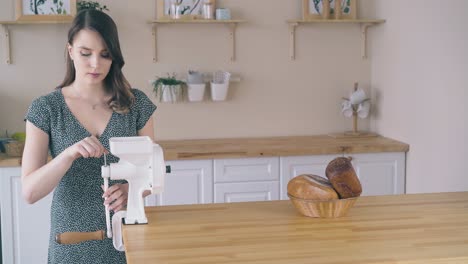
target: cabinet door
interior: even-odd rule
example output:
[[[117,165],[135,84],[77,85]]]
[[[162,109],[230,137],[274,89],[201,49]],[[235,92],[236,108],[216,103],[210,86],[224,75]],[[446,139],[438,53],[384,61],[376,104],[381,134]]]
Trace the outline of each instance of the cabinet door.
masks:
[[[405,153],[401,152],[395,153],[370,153],[346,155],[352,157],[352,163],[358,177],[359,177],[363,190],[362,196],[371,195],[405,194]],[[287,184],[289,180],[298,175],[303,174],[315,174],[326,178],[325,171],[326,167],[331,160],[341,155],[317,155],[314,156],[281,157],[281,184],[280,188],[281,192],[281,199],[288,199],[287,194]]]
[[[1,226],[3,263],[25,264],[32,263],[46,263],[47,259],[50,228],[50,209],[52,198],[52,193],[32,205],[26,203],[22,197],[21,182],[21,172],[20,168],[2,168],[0,171]]]
[[[401,194],[405,194],[405,153],[401,152],[397,153],[383,153],[361,154],[356,154],[352,155],[353,158],[352,163],[361,182],[363,190],[362,195],[380,195]]]
[[[339,155],[317,155],[315,156],[300,156],[282,157],[280,158],[281,174],[281,183],[280,187],[281,193],[281,199],[285,200],[289,199],[287,195],[287,185],[290,180],[295,177],[302,174],[312,174],[327,178],[326,177],[325,170],[329,162]]]
[[[279,157],[268,157],[266,158],[228,159],[218,159],[214,160],[214,176],[215,182],[214,189],[215,197],[214,199],[216,203],[229,202],[254,201],[273,200],[279,200]]]
[[[165,164],[171,166],[171,173],[166,174],[164,191],[160,194],[147,197],[146,202],[146,206],[163,205],[199,204],[212,203],[213,201],[213,164],[212,160],[188,160],[186,161],[167,161]]]

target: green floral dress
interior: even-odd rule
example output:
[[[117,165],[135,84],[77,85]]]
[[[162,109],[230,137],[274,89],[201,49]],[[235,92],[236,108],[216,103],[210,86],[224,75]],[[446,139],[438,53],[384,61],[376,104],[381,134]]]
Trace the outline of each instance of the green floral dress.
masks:
[[[51,207],[51,230],[49,242],[48,263],[58,263],[75,264],[84,263],[88,264],[95,263],[126,263],[124,252],[119,252],[113,247],[112,240],[107,238],[99,241],[86,241],[81,243],[69,245],[62,245],[55,242],[55,235],[64,232],[89,232],[99,230],[106,230],[105,211],[103,202],[101,186],[103,182],[101,175],[101,166],[105,163],[102,158],[79,158],[75,160],[54,191]],[[89,132],[82,126],[68,108],[60,88],[33,101],[26,115],[26,119],[49,135],[49,147],[51,155],[54,158],[67,148],[86,137],[90,136]],[[151,101],[141,90],[131,89],[135,97],[135,102],[126,115],[113,112],[109,122],[99,139],[105,148],[109,150],[109,138],[114,137],[136,136],[138,131],[143,128],[157,107]],[[108,154],[108,162],[117,162],[118,158]],[[120,181],[110,181],[111,185]]]

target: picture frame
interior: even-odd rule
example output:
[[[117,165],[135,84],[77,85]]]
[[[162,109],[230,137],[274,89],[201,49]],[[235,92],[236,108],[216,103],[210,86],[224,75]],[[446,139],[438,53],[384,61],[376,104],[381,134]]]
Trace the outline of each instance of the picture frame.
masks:
[[[333,15],[334,11],[335,0],[303,0],[303,19],[306,20],[322,19],[322,1],[330,1],[330,13],[329,18],[334,19]],[[340,19],[357,19],[357,0],[341,0],[341,9],[342,13]]]
[[[182,7],[182,13],[179,19],[183,19],[187,20],[194,19],[204,19],[202,14],[203,10],[203,6],[205,2],[209,2],[212,6],[213,14],[216,7],[216,0],[157,0],[157,19],[164,20],[169,20],[173,19],[171,16],[171,3],[175,2],[179,3]]]
[[[76,4],[76,0],[16,0],[16,8],[15,17],[17,21],[67,21],[71,21],[76,14],[77,10]]]

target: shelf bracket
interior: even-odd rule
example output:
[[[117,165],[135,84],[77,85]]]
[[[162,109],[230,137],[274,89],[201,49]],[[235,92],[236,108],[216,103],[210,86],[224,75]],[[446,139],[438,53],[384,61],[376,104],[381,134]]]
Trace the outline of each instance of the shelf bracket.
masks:
[[[231,23],[229,24],[230,30],[230,39],[232,44],[231,45],[231,51],[232,49],[231,55],[231,59],[230,57],[231,62],[234,62],[236,57],[236,51],[235,38],[235,34],[237,23]]]
[[[361,51],[362,59],[367,59],[367,29],[372,26],[376,24],[373,23],[362,23],[361,26]]]
[[[295,22],[297,23],[289,23],[289,28],[290,46],[290,58],[291,60],[295,60],[295,35],[296,29],[299,24],[299,23]]]
[[[153,63],[156,63],[158,59],[157,54],[157,23],[153,23],[152,26],[152,30],[153,52]]]
[[[10,35],[9,30],[7,25],[1,24],[4,33],[5,39],[5,50],[6,62],[8,65],[12,64],[11,58],[10,41]]]

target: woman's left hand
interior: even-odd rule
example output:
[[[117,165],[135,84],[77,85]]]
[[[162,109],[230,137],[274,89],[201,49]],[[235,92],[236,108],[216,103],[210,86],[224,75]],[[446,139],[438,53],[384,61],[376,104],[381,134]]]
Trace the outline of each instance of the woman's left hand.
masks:
[[[128,183],[124,184],[115,184],[109,187],[104,193],[102,197],[104,198],[104,206],[109,205],[109,210],[114,212],[115,213],[122,209],[127,205],[128,193]]]

